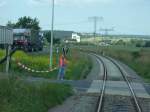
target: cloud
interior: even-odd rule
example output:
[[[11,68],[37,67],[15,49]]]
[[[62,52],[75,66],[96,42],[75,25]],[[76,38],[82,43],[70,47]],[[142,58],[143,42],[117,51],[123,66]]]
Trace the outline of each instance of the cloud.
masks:
[[[2,7],[8,3],[5,1],[0,1],[0,7]]]

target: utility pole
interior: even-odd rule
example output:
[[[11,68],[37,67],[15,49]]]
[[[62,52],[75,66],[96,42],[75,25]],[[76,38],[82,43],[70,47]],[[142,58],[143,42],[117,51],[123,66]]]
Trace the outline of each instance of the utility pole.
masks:
[[[100,31],[104,31],[104,35],[107,36],[108,34],[108,32],[114,31],[114,28],[109,29],[107,28],[101,28]]]
[[[97,29],[97,25],[98,21],[102,21],[103,19],[103,17],[93,16],[94,17],[89,17],[89,20],[92,21],[93,21],[94,25],[94,31],[93,34],[95,40],[96,37]]]
[[[51,28],[51,37],[50,50],[50,66],[49,64],[50,68],[51,69],[52,69],[53,63],[53,42],[54,30],[53,32],[54,28],[54,0],[52,0],[52,15]]]
[[[6,49],[6,54],[7,58],[6,65],[6,73],[10,72],[9,71],[10,63],[10,55],[11,45],[7,44]]]

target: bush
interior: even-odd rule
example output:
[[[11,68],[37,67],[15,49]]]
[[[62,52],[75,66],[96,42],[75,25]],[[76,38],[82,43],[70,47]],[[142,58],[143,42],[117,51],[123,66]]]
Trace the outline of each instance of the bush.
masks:
[[[49,31],[50,32],[46,32],[44,35],[44,36],[50,44],[51,40],[51,32]],[[54,35],[53,42],[55,44],[60,44],[60,42],[61,40],[57,38],[56,39]]]
[[[87,55],[81,54],[80,52],[73,49],[74,50],[69,50],[67,58],[68,63],[67,66],[65,78],[70,80],[74,80],[81,79],[85,78],[88,73],[89,72],[90,72],[92,64],[91,65],[91,60],[89,59]],[[12,57],[16,59],[20,62],[28,67],[33,69],[36,70],[46,71],[49,70],[49,55],[47,54],[42,54],[38,55],[36,54],[26,54],[25,52],[21,51],[17,51]],[[19,76],[26,76],[41,77],[53,79],[56,79],[58,74],[58,69],[53,71],[49,73],[32,73],[27,71],[22,68],[18,67],[17,63],[13,61],[12,60],[10,71],[15,74]],[[59,58],[56,53],[54,53],[53,60],[54,67],[56,67],[58,64],[58,58]],[[4,65],[2,66],[1,64],[0,69],[2,72],[4,69]],[[0,57],[4,56],[3,55],[2,51],[0,51]]]
[[[140,57],[140,55],[139,51],[135,51],[131,53],[134,60],[135,59]]]
[[[71,53],[71,56],[68,57],[68,65],[66,73],[66,78],[68,79],[72,79],[76,80],[81,79],[87,78],[86,77],[90,71],[92,67],[92,64],[90,58],[88,58],[87,54],[85,54],[75,50],[74,49]]]
[[[139,43],[138,44],[137,42],[136,47],[144,47]]]
[[[148,41],[146,42],[144,47],[150,47],[150,41]]]
[[[42,84],[34,83],[24,82],[17,80],[0,79],[0,112],[47,112],[49,108],[50,108],[59,104],[60,104],[68,97],[72,94],[72,90],[70,86],[62,84],[58,84],[40,83]]]

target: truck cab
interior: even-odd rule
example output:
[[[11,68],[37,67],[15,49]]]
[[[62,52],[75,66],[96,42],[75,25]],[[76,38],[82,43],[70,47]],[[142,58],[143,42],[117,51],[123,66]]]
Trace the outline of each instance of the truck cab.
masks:
[[[27,51],[38,51],[43,49],[43,45],[42,41],[41,37],[42,38],[39,33],[39,31],[28,29],[13,29],[13,38],[14,36],[13,47],[14,47]]]

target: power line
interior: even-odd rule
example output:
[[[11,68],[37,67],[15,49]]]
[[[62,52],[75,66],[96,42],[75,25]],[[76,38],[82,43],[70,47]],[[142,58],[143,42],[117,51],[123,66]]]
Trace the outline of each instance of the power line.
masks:
[[[103,19],[103,17],[93,16],[94,17],[89,17],[89,20],[92,21],[93,21],[94,25],[94,33],[93,31],[94,39],[96,37],[97,29],[97,25],[98,21],[102,21]]]
[[[89,23],[89,21],[78,21],[80,22],[76,22],[64,23],[60,23],[54,25],[56,26],[64,26],[75,25],[79,25]],[[50,24],[40,24],[43,26],[50,26]]]
[[[109,32],[114,31],[114,27],[112,28],[101,28],[100,31],[104,31],[105,36],[108,35]]]

